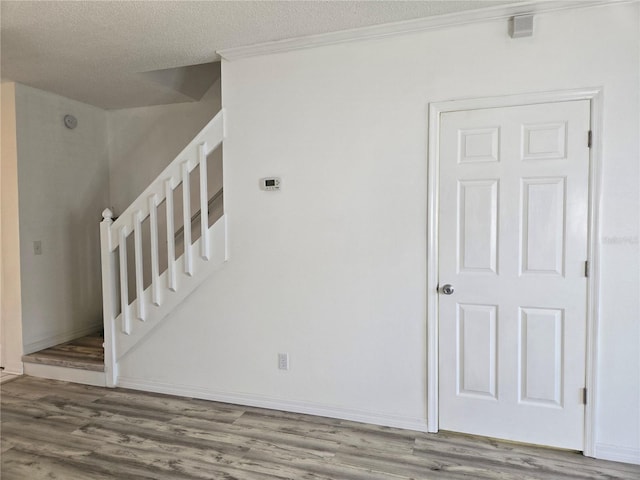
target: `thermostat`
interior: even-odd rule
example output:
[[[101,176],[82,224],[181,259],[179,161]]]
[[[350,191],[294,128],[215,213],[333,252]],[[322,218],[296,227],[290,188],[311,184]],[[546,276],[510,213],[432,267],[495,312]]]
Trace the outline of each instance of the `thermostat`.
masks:
[[[279,177],[267,177],[269,178],[264,178],[260,180],[260,185],[262,190],[269,191],[276,191],[280,190],[281,180]]]

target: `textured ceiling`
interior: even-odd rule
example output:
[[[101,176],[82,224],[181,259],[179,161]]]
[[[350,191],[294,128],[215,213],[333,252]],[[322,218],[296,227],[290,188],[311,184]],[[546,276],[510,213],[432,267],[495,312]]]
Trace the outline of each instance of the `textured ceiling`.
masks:
[[[168,78],[166,74],[141,75],[145,72],[209,63],[219,60],[216,50],[271,41],[493,6],[509,2],[474,0],[464,1],[125,1],[21,1],[2,0],[0,4],[1,79],[15,81],[108,109],[192,101],[194,97],[157,78]]]

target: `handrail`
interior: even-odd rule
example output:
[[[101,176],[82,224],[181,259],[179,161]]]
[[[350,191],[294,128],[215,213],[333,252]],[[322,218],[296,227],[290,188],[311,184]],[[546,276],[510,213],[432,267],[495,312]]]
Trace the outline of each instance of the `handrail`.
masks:
[[[209,200],[207,204],[207,212],[209,213],[211,207],[218,199],[222,197],[223,193],[223,188],[221,187]],[[201,215],[202,211],[198,210],[191,218],[191,225],[199,219]],[[184,224],[175,232],[175,239],[177,240],[183,234],[184,230]]]

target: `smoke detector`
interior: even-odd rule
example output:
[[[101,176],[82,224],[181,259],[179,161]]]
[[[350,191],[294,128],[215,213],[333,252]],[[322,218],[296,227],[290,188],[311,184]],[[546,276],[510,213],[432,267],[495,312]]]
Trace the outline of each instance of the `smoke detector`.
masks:
[[[64,116],[64,124],[66,128],[71,129],[75,129],[77,125],[77,118],[72,115],[68,114]]]

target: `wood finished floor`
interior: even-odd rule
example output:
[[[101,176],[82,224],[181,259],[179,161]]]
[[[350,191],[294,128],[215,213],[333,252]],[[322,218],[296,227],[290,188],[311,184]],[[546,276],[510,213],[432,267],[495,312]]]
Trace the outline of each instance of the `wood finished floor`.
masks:
[[[500,480],[555,479],[640,479],[640,467],[590,459],[575,453],[505,443],[483,438],[451,433],[428,434],[325,418],[119,389],[109,389],[27,377],[23,377],[1,387],[1,479],[6,480],[62,479],[67,480],[116,479],[191,480],[198,479],[251,480],[255,479],[382,480],[423,479],[496,479]]]
[[[19,378],[19,375],[16,375],[4,372],[5,371],[0,371],[0,385],[6,383],[7,383],[16,379]]]
[[[104,371],[104,352],[103,345],[104,339],[100,336],[95,335],[83,337],[63,344],[54,346],[22,357],[23,362],[34,363],[95,371]]]

